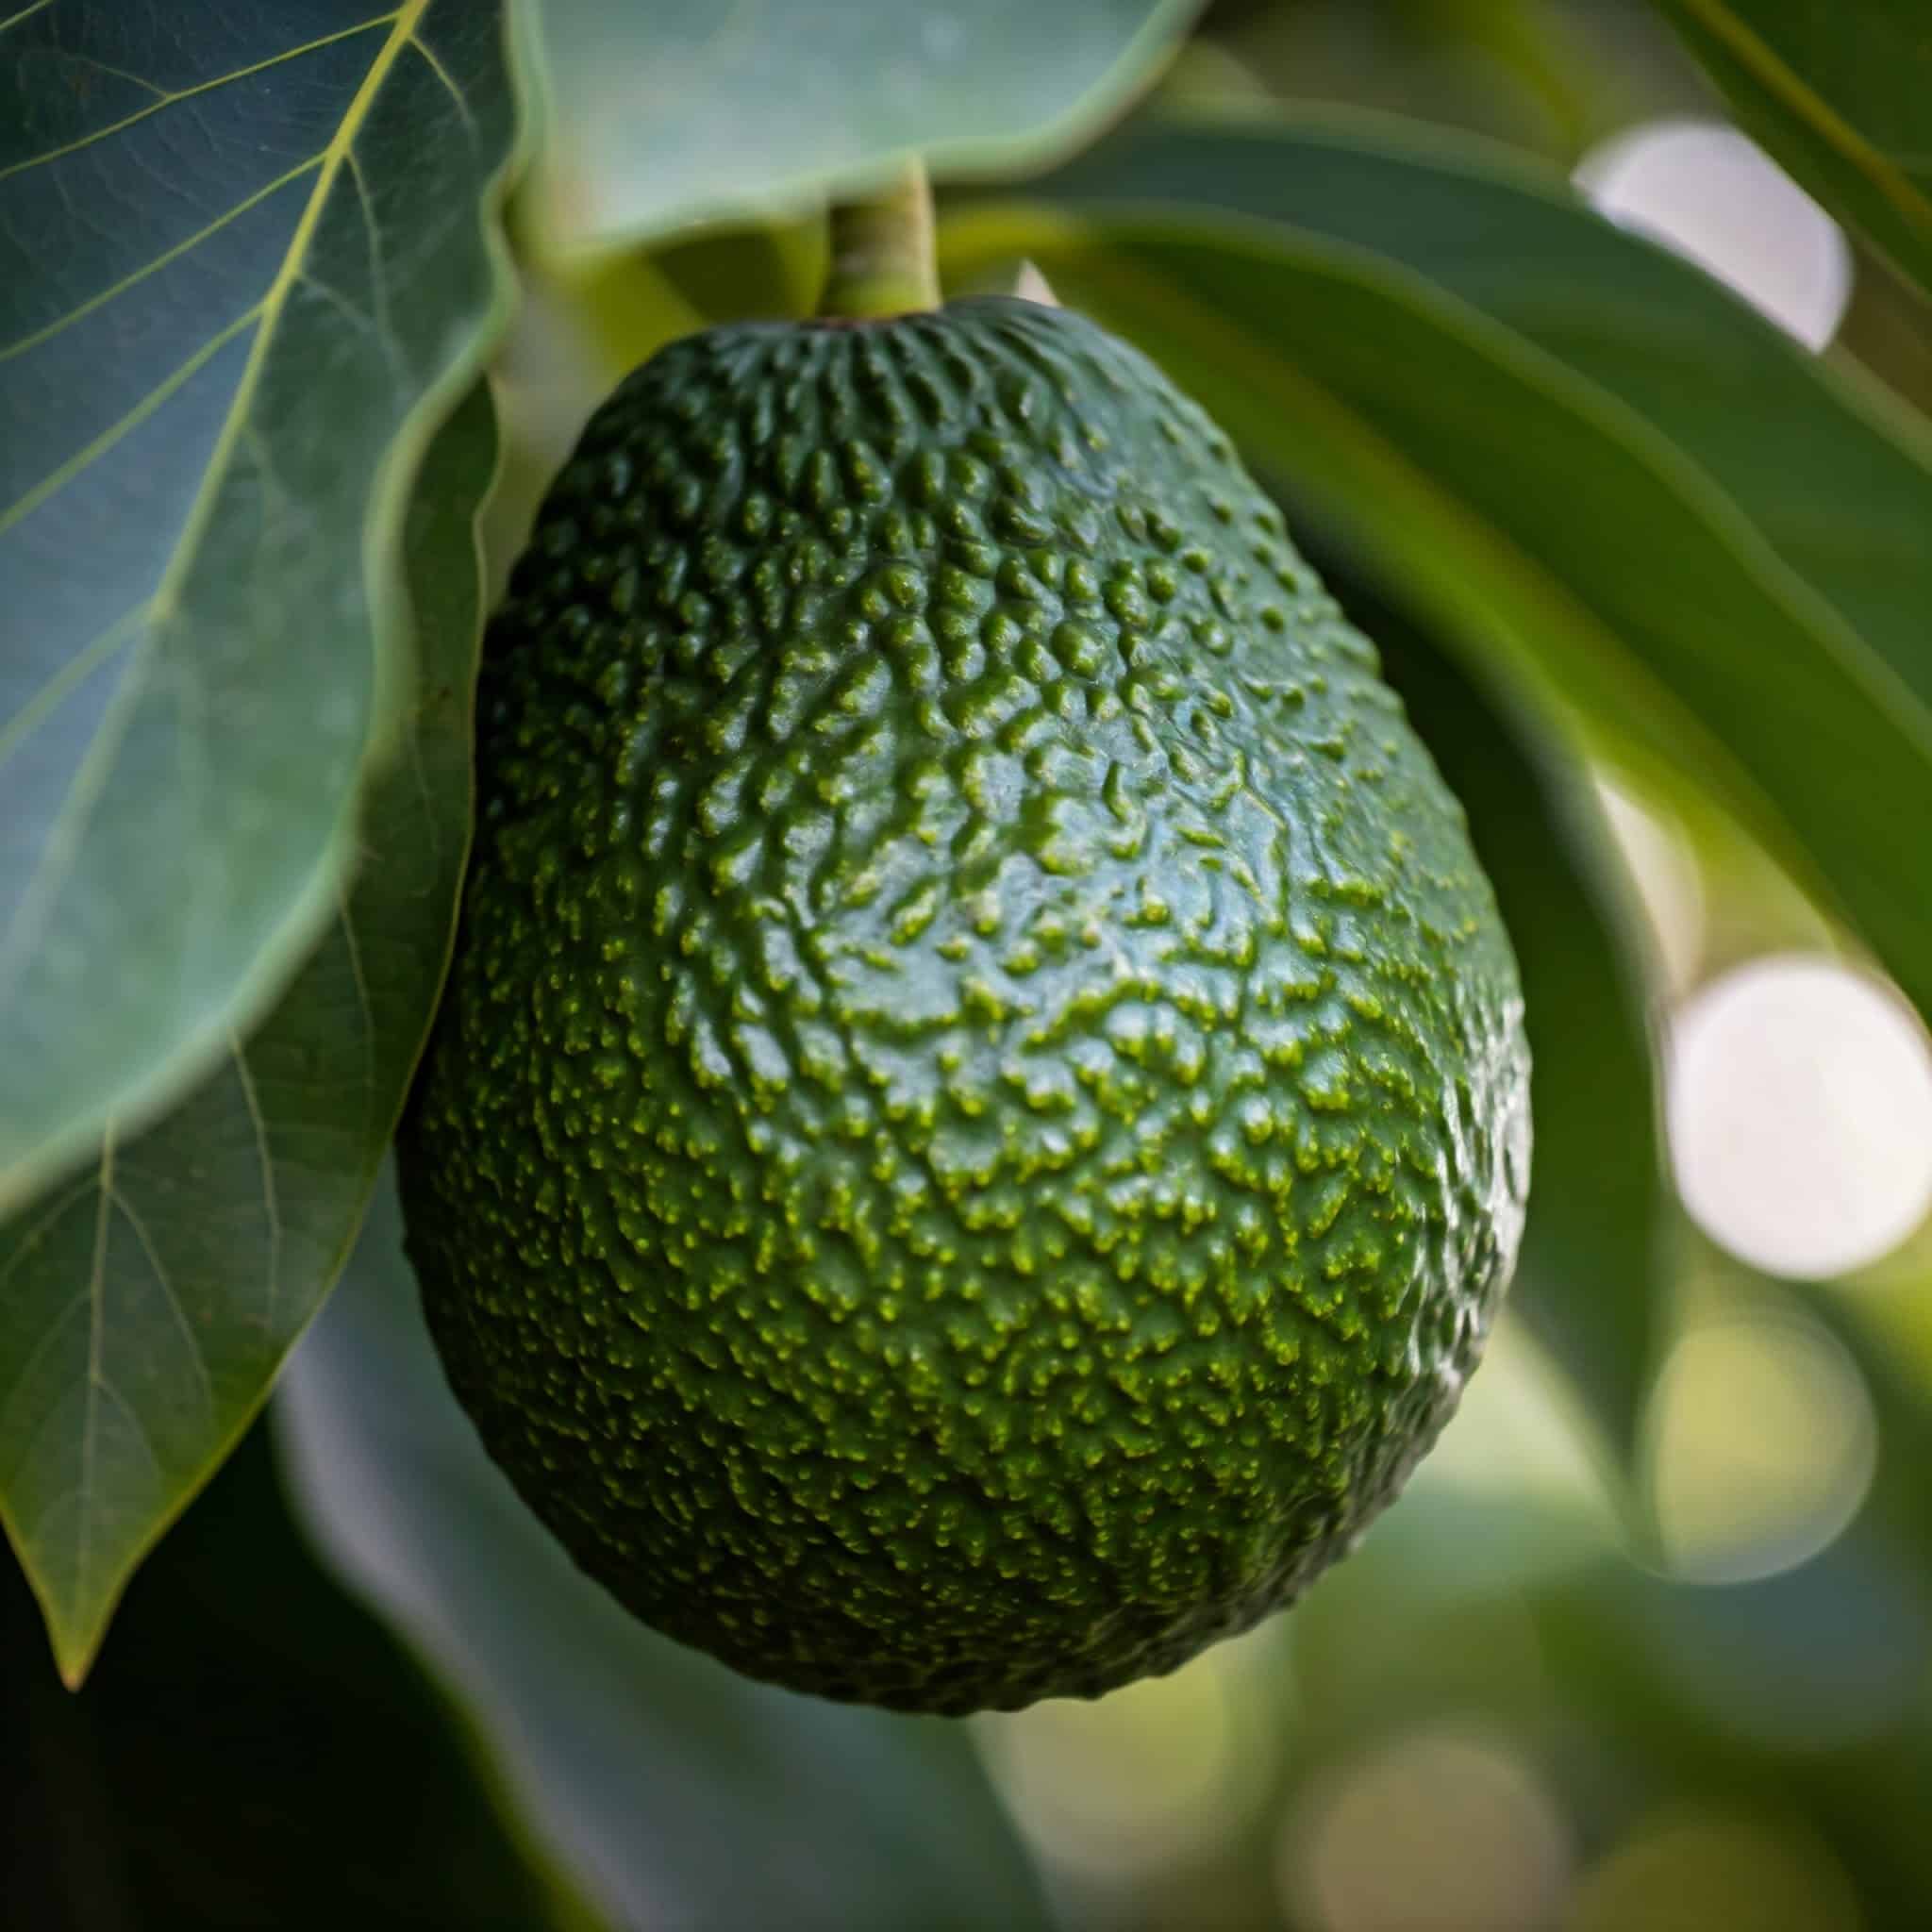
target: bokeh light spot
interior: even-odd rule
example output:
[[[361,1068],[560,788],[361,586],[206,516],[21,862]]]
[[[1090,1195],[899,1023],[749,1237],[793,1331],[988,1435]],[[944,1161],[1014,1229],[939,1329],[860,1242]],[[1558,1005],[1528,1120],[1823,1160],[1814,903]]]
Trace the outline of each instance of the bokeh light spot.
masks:
[[[1865,1498],[1876,1463],[1876,1424],[1869,1393],[1855,1363],[1837,1341],[1815,1323],[1797,1319],[1728,1320],[1694,1328],[1675,1344],[1658,1379],[1649,1413],[1648,1459],[1654,1512],[1667,1559],[1677,1575],[1698,1582],[1731,1583],[1774,1575],[1814,1557],[1845,1528]]]
[[[1853,261],[1844,237],[1830,216],[1743,134],[1722,124],[1671,119],[1624,131],[1590,152],[1574,171],[1576,184],[1606,217],[1652,238],[1699,265],[1814,352],[1830,343],[1850,298]]]
[[[1494,1740],[1448,1727],[1411,1734],[1344,1770],[1291,1816],[1280,1844],[1277,1875],[1287,1917],[1315,1932],[1515,1932],[1549,1924],[1572,1862],[1568,1824],[1541,1779],[1520,1757]]]
[[[1844,1873],[1825,1849],[1804,1836],[1754,1822],[1712,1814],[1662,1821],[1646,1826],[1584,1875],[1563,1922],[1564,1932],[1707,1932],[1720,1927],[1753,1932],[1858,1932],[1863,1923],[1855,1893]]]
[[[1273,1631],[1266,1628],[1208,1651],[1171,1675],[1140,1681],[1092,1702],[1051,1699],[1015,1714],[977,1719],[977,1736],[997,1788],[1024,1836],[1051,1865],[1108,1885],[1156,1873],[1217,1850],[1240,1826],[1265,1787],[1271,1732],[1248,1678],[1273,1676]]]
[[[1716,980],[1680,1008],[1672,1027],[1669,1089],[1670,1136],[1678,1186],[1690,1211],[1714,1241],[1765,1272],[1812,1279],[1851,1272],[1881,1258],[1912,1234],[1932,1206],[1932,1060],[1918,1021],[1889,987],[1823,958],[1782,956],[1757,960]]]

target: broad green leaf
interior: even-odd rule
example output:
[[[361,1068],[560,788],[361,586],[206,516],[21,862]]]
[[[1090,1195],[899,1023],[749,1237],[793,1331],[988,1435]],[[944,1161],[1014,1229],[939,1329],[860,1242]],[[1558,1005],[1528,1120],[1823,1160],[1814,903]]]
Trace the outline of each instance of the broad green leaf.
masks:
[[[1923,824],[1932,771],[1932,665],[1915,658],[1926,562],[1908,534],[1932,526],[1932,477],[1914,440],[1890,435],[1858,395],[1795,358],[1732,395],[1758,403],[1763,415],[1729,422],[1732,470],[1717,472],[1717,439],[1689,449],[1600,373],[1571,282],[1542,291],[1544,308],[1576,318],[1567,352],[1527,333],[1537,297],[1524,296],[1519,328],[1395,258],[1291,225],[1195,209],[1067,214],[998,208],[962,216],[944,232],[954,268],[967,274],[1030,256],[1062,295],[1139,341],[1258,455],[1337,517],[1376,564],[1535,698],[1710,786],[1867,937],[1923,1011],[1932,1012],[1932,844],[1901,829]],[[1633,364],[1658,384],[1673,355],[1685,391],[1759,362],[1777,341],[1738,306],[1719,304],[1703,337],[1671,335]],[[1744,499],[1754,446],[1767,471],[1800,462],[1810,488]],[[1840,483],[1870,517],[1841,514]],[[1562,264],[1573,278],[1589,258],[1575,246]],[[1607,286],[1637,258],[1612,255]]]
[[[353,856],[358,777],[408,691],[405,618],[392,588],[396,540],[412,470],[437,421],[475,373],[508,307],[492,206],[512,158],[517,125],[502,6],[480,0],[411,0],[386,13],[343,0],[214,8],[92,8],[47,0],[0,20],[0,1212],[112,1131],[122,1135],[204,1074],[230,1032],[258,1018],[317,937]]]
[[[537,239],[561,253],[614,248],[675,224],[730,216],[869,183],[913,152],[941,170],[1010,171],[1070,150],[1124,104],[1177,43],[1199,0],[958,0],[944,8],[905,4],[905,0],[847,0],[836,7],[791,7],[775,0],[661,0],[647,8],[608,0],[543,0],[545,58],[558,113],[533,200]]]
[[[1824,206],[1855,224],[1919,289],[1932,294],[1932,27],[1923,0],[1656,0],[1746,126]]]
[[[432,1013],[444,965],[469,831],[471,698],[480,625],[480,566],[473,525],[492,467],[495,430],[487,391],[479,385],[430,446],[408,515],[407,585],[416,619],[417,691],[401,723],[399,748],[369,789],[362,814],[362,868],[353,890],[338,900],[319,943],[270,1017],[243,1041],[231,1036],[217,1068],[172,1112],[138,1135],[108,1135],[96,1158],[0,1228],[0,1516],[42,1602],[58,1665],[70,1683],[85,1674],[123,1585],[141,1557],[225,1456],[263,1400],[284,1355],[320,1305],[350,1249]]]
[[[1471,836],[1492,883],[1520,963],[1532,1058],[1533,1157],[1529,1213],[1508,1306],[1577,1388],[1622,1465],[1630,1466],[1664,1324],[1676,1256],[1674,1214],[1664,1177],[1656,1073],[1639,960],[1643,950],[1626,877],[1588,781],[1523,719],[1510,717],[1453,665],[1424,625],[1316,544],[1307,547],[1329,588],[1381,651],[1386,670],[1445,778],[1469,813]]]
[[[646,1629],[575,1568],[491,1463],[443,1380],[401,1249],[399,1210],[386,1182],[340,1290],[291,1364],[275,1406],[287,1480],[304,1516],[344,1576],[441,1671],[500,1757],[503,1775],[567,1868],[622,1925],[921,1927],[923,1932],[1043,1932],[1046,1922],[1031,1875],[980,1770],[967,1726],[854,1708],[752,1683]]]
[[[17,1577],[0,1571],[0,1639],[10,1660],[0,1689],[0,1890],[8,1924],[24,1932],[274,1926],[281,1932],[421,1932],[427,1926],[475,1932],[587,1932],[591,1922],[525,1849],[464,1725],[399,1642],[335,1583],[302,1539],[279,1492],[266,1429],[255,1431],[132,1593],[114,1651],[79,1697],[66,1694],[38,1655],[33,1599]]]

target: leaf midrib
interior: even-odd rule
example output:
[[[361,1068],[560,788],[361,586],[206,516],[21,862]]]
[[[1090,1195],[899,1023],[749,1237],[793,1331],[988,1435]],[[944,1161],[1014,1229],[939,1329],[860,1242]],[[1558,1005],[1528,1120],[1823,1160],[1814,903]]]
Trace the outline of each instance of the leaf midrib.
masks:
[[[312,161],[318,175],[273,279],[260,300],[223,328],[145,401],[0,517],[2,530],[57,491],[155,408],[252,320],[255,331],[245,364],[166,568],[146,603],[147,621],[119,690],[99,726],[49,833],[47,849],[55,864],[43,866],[22,897],[8,933],[0,937],[0,962],[7,962],[9,978],[22,969],[22,932],[33,933],[28,916],[51,902],[85,837],[84,824],[62,839],[62,826],[76,809],[85,813],[97,796],[106,771],[131,720],[158,639],[178,608],[180,591],[200,548],[239,440],[246,429],[264,366],[276,342],[279,321],[291,291],[302,277],[313,235],[341,170],[353,162],[353,142],[403,49],[411,44],[430,0],[408,0],[387,18],[391,29],[326,143]],[[328,39],[368,30],[379,18]]]
[[[139,109],[62,144],[0,169],[0,180],[73,154],[120,132],[177,103],[207,93],[379,26],[390,25],[423,0],[408,0],[406,6],[284,49],[263,58],[181,89],[168,90],[90,58],[87,64],[149,89],[157,97]],[[5,33],[38,8],[31,8],[0,25],[0,33]]]
[[[351,158],[354,140],[402,50],[414,40],[416,27],[430,0],[408,0],[391,17],[391,34],[375,57],[330,140],[321,151],[318,176],[275,275],[258,306],[259,323],[254,343],[171,563],[156,591],[156,629],[173,614],[179,583],[212,512],[215,491],[210,480],[224,474],[249,413],[262,368],[273,346],[283,308],[307,261],[309,244],[340,170]]]

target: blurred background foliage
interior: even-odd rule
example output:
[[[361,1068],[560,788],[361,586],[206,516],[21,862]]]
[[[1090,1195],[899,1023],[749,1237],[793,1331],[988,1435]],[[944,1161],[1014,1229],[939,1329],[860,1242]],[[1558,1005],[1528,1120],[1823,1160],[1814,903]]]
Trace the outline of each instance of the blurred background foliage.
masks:
[[[1462,1411],[1403,1498],[1301,1607],[1158,1682],[957,1727],[842,1709],[749,1686],[628,1624],[534,1530],[448,1401],[422,1336],[385,1192],[336,1300],[296,1357],[273,1417],[284,1501],[262,1430],[139,1581],[101,1673],[77,1701],[13,1671],[5,1728],[33,1740],[33,1772],[9,1796],[6,1920],[17,1924],[1061,1926],[1065,1932],[1878,1932],[1932,1919],[1932,1086],[1918,1024],[1802,887],[1687,774],[1595,742],[1590,762],[1554,756],[1539,720],[1328,521],[1317,477],[1273,478],[1339,596],[1374,638],[1470,814],[1524,959],[1548,1144],[1522,1283]],[[1698,261],[1829,361],[1882,384],[1891,409],[1932,406],[1932,335],[1922,300],[1745,142],[1656,9],[1620,0],[1218,0],[1133,118],[1143,125],[1284,100],[1428,124],[1560,169],[1607,213]],[[511,213],[525,297],[493,374],[507,455],[484,528],[494,586],[592,404],[659,341],[719,318],[808,311],[824,261],[823,223],[794,209],[590,257],[559,244],[555,184],[537,180]],[[105,1874],[87,1898],[52,1872],[77,1832]],[[303,1910],[263,1908],[255,1869],[298,1868]],[[11,1656],[33,1650],[24,1591],[5,1582]],[[224,1571],[239,1526],[254,1552],[245,1585]]]

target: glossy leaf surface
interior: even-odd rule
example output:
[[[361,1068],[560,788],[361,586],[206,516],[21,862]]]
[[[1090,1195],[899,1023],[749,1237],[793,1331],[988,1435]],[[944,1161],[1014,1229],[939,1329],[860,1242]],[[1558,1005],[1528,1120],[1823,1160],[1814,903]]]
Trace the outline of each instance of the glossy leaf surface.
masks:
[[[0,1514],[41,1599],[62,1674],[75,1682],[85,1671],[130,1570],[225,1455],[265,1396],[284,1355],[322,1302],[352,1243],[441,986],[469,829],[471,696],[480,624],[480,566],[473,525],[493,465],[494,425],[487,392],[478,387],[427,456],[408,530],[408,589],[416,618],[417,686],[394,754],[370,790],[363,813],[362,869],[298,976],[265,1023],[230,1046],[188,1099],[141,1134],[108,1136],[97,1158],[0,1227]]]
[[[676,223],[742,214],[874,179],[909,153],[923,153],[936,169],[1012,170],[1069,150],[1117,110],[1172,50],[1198,8],[1190,0],[967,0],[938,9],[890,0],[844,0],[837,7],[797,7],[772,0],[721,7],[713,0],[660,0],[650,8],[609,4],[608,0],[549,0],[544,9],[546,57],[556,99],[565,103],[539,184],[540,241],[558,250],[608,249]]]
[[[437,421],[475,374],[507,307],[491,208],[515,151],[517,121],[500,5],[419,0],[378,14],[343,0],[294,5],[128,8],[48,4],[9,9],[0,32],[0,1211],[185,1090],[279,991],[330,915],[354,855],[356,792],[370,751],[391,733],[408,691],[406,616],[392,584],[397,540],[414,467]]]

